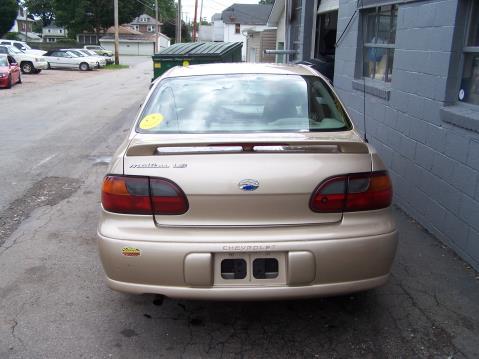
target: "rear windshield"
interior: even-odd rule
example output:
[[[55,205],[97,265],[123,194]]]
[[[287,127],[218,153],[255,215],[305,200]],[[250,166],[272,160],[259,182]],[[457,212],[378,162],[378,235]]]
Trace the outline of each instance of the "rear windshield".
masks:
[[[256,74],[242,74],[238,75],[213,75],[170,78],[162,81],[151,96],[140,117],[136,129],[139,133],[224,133],[247,132],[298,132],[339,131],[351,129],[351,124],[338,100],[321,78],[312,76]]]

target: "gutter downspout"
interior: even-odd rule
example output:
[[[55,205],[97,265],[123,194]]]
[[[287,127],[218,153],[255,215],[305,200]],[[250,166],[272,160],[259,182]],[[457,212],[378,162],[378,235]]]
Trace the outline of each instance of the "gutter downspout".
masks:
[[[290,44],[290,37],[291,25],[290,20],[291,16],[290,11],[290,1],[292,0],[285,0],[285,12],[284,27],[285,35],[284,33],[285,39],[285,50],[289,51],[291,47]],[[285,63],[289,63],[290,61],[289,55],[285,55]]]

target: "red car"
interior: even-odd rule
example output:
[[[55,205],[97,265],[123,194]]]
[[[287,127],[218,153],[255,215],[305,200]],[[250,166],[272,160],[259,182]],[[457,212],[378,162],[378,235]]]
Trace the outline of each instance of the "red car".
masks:
[[[22,82],[21,77],[21,73],[19,65],[16,62],[11,56],[6,56],[0,55],[0,88],[11,88],[14,84]]]

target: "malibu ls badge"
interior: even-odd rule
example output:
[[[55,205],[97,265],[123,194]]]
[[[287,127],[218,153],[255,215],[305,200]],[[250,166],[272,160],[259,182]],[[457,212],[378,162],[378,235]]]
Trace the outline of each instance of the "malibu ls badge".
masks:
[[[244,191],[253,191],[259,188],[259,183],[257,180],[251,179],[244,179],[239,182],[238,185],[239,188]]]

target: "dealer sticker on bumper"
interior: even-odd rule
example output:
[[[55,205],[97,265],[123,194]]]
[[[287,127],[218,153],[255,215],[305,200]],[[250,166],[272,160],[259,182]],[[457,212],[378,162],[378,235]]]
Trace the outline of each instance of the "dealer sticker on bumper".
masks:
[[[139,249],[132,247],[123,247],[121,251],[122,253],[122,255],[127,256],[133,257],[134,256],[140,256],[141,253]]]

